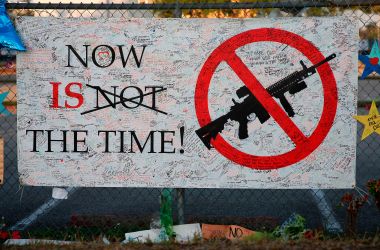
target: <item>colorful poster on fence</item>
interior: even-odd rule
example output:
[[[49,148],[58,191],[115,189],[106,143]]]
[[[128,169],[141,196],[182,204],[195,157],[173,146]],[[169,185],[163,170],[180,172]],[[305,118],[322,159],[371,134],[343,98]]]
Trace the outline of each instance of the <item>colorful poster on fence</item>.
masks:
[[[355,185],[356,137],[356,123],[352,116],[356,114],[357,92],[357,24],[346,17],[259,19],[70,19],[22,17],[18,19],[18,30],[28,50],[17,57],[18,101],[18,166],[22,184],[30,185],[67,186],[179,187],[196,188],[349,188]]]

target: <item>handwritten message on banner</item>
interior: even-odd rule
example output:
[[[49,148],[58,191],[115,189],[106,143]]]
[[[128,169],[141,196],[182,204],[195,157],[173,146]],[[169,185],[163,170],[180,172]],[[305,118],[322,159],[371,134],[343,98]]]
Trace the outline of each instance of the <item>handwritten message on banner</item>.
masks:
[[[60,186],[87,186],[233,188],[349,188],[355,185],[356,123],[351,116],[356,115],[357,75],[357,45],[356,23],[344,17],[315,18],[257,19],[72,19],[21,17],[17,20],[18,30],[28,50],[17,55],[18,103],[18,165],[21,182],[27,185]]]

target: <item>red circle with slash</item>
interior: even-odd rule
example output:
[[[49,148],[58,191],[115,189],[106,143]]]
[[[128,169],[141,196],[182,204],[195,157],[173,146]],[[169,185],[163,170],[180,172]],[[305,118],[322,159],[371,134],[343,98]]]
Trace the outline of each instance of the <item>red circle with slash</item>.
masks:
[[[307,57],[313,65],[325,59],[322,53],[309,41],[298,35],[288,31],[272,28],[261,28],[247,31],[239,34],[227,40],[214,50],[208,58],[202,68],[198,77],[195,93],[195,104],[196,114],[201,128],[211,122],[208,101],[208,96],[209,88],[213,74],[221,62],[226,62],[234,71],[251,92],[295,144],[295,148],[289,152],[278,155],[268,156],[257,156],[245,153],[235,148],[230,144],[218,133],[215,139],[211,139],[211,143],[216,150],[231,161],[249,168],[265,170],[281,168],[297,163],[313,152],[325,139],[333,124],[335,117],[338,103],[336,82],[331,68],[329,64],[325,63],[318,67],[317,71],[320,76],[323,88],[323,92],[324,100],[322,114],[317,126],[312,134],[308,137],[299,129],[269,93],[265,89],[242,61],[236,54],[235,50],[250,43],[259,42],[275,42],[288,45],[299,51]]]

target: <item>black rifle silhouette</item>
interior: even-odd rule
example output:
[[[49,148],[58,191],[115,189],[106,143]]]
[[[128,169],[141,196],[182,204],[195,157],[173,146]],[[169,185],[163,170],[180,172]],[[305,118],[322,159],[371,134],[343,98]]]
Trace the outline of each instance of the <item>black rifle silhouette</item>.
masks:
[[[228,113],[220,117],[195,131],[196,133],[208,149],[211,149],[211,138],[215,139],[218,133],[222,131],[226,122],[229,120],[233,120],[239,122],[239,139],[244,139],[248,137],[247,125],[248,121],[248,116],[254,112],[261,124],[267,121],[270,117],[269,113],[266,110],[245,85],[236,91],[237,96],[240,98],[246,97],[240,104],[233,99],[232,100],[234,104]],[[266,89],[271,96],[279,99],[282,106],[285,110],[289,117],[293,117],[295,114],[293,109],[284,94],[287,92],[292,95],[301,91],[307,87],[304,79],[316,73],[316,68],[329,61],[335,58],[337,54],[332,54],[320,62],[308,68],[301,59],[300,63],[303,69],[301,71],[297,71],[280,80]]]

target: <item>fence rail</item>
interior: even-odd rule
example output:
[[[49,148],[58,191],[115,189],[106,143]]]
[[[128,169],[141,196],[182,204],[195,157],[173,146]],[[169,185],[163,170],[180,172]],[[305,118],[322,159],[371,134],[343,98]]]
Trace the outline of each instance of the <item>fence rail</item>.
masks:
[[[108,10],[145,10],[172,9],[178,8],[183,9],[243,9],[266,8],[288,8],[327,7],[341,7],[372,6],[380,4],[380,0],[369,1],[354,0],[350,1],[274,1],[264,2],[260,1],[250,2],[236,2],[214,3],[210,3],[206,2],[202,3],[161,3],[149,4],[121,3],[88,3],[90,4],[77,3],[7,3],[7,8],[10,9],[74,9],[83,10],[87,9]]]

